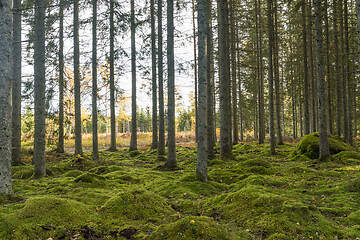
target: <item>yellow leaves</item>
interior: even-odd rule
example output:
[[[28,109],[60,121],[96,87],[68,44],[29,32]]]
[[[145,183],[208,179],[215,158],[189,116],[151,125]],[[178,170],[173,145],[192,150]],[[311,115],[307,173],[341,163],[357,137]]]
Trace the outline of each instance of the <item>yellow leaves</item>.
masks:
[[[192,220],[191,219],[190,224],[195,224],[195,222],[196,221]]]

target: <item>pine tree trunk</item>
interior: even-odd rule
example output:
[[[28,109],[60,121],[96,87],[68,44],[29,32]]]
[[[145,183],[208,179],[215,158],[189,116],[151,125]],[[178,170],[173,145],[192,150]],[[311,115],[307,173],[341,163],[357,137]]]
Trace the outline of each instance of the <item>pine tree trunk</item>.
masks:
[[[197,162],[196,169],[197,177],[206,183],[208,179],[207,174],[207,161],[208,157],[207,148],[207,75],[207,64],[206,60],[207,58],[206,54],[207,46],[206,39],[207,31],[207,27],[206,10],[207,0],[198,0],[198,65],[198,79],[199,83],[198,116],[198,133]]]
[[[59,23],[59,137],[57,149],[58,152],[63,153],[64,151],[64,52],[64,8],[64,4],[63,0],[60,1]]]
[[[315,36],[316,40],[316,60],[317,66],[316,70],[317,74],[317,87],[319,119],[318,118],[319,130],[319,161],[323,161],[327,159],[330,155],[329,147],[328,143],[327,124],[326,117],[325,94],[324,72],[323,59],[322,46],[323,48],[322,33],[322,23],[321,0],[314,0],[315,14],[315,28],[316,32]]]
[[[157,117],[157,88],[156,67],[156,42],[155,21],[155,10],[154,8],[155,0],[150,0],[150,4],[151,24],[151,43],[152,65],[152,140],[151,149],[157,149],[158,145],[158,136]]]
[[[163,82],[163,49],[162,24],[162,0],[158,0],[158,71],[159,93],[159,137],[158,154],[161,155],[165,155],[165,124],[164,103]]]
[[[75,109],[75,155],[83,155],[82,146],[82,132],[81,109],[81,99],[80,101],[81,96],[80,89],[81,85],[80,72],[80,63],[79,40],[79,0],[75,0],[74,3],[74,75]]]
[[[344,75],[345,75],[344,81],[345,81],[344,87],[345,89],[344,94],[346,97],[346,107],[348,122],[347,121],[348,136],[347,140],[351,145],[355,144],[353,142],[353,132],[352,128],[353,128],[352,122],[353,118],[352,105],[352,91],[349,89],[353,87],[352,85],[351,76],[350,66],[350,62],[349,55],[350,57],[349,36],[348,8],[347,1],[348,0],[344,0],[344,23],[345,35],[344,42],[345,48],[344,61],[345,61],[344,65],[345,71]]]
[[[34,117],[35,126],[34,139],[34,150],[33,161],[35,165],[34,168],[34,177],[38,178],[46,175],[45,160],[45,119],[46,115],[45,96],[45,86],[46,82],[45,77],[45,4],[44,0],[35,0],[35,25],[34,56]]]
[[[131,131],[130,151],[137,150],[137,125],[136,106],[136,58],[135,37],[135,21],[134,4],[134,0],[131,0],[131,61],[132,83],[132,110]]]
[[[21,0],[14,0],[13,3],[13,64],[14,68],[13,69],[12,92],[12,155],[12,165],[19,165],[22,163],[21,158],[21,65],[22,67],[21,60],[22,59],[21,54],[22,49],[21,46],[21,9]]]
[[[304,0],[302,7],[302,11],[303,39],[303,52],[304,82],[304,92],[303,96],[304,108],[303,110],[304,114],[304,121],[303,125],[304,129],[303,128],[304,132],[305,135],[310,134],[310,128],[309,107],[309,83],[308,72],[307,57],[308,59],[307,52],[307,44],[306,23],[306,3]]]
[[[99,159],[98,144],[98,130],[97,99],[98,92],[97,85],[97,0],[92,0],[93,9],[92,30],[92,123],[93,145],[93,150],[92,155],[94,160],[95,160]]]
[[[197,143],[198,139],[198,73],[197,68],[198,70],[197,57],[197,52],[196,45],[197,47],[196,38],[196,26],[195,21],[196,23],[195,16],[195,0],[192,0],[192,7],[193,27],[193,37],[194,43],[193,41],[194,51],[194,84],[195,88],[194,90],[195,110],[195,140]]]
[[[237,77],[236,72],[237,68],[236,47],[235,39],[236,40],[235,32],[236,22],[236,16],[235,18],[236,11],[235,2],[234,0],[230,0],[230,33],[231,41],[230,39],[231,59],[231,76],[232,98],[232,131],[232,144],[234,145],[238,143],[239,141],[238,120],[238,113],[237,106],[238,108],[237,95]]]
[[[227,159],[232,157],[231,125],[231,95],[230,91],[231,87],[230,79],[229,64],[229,46],[228,42],[229,26],[228,20],[229,12],[227,0],[218,0],[218,32],[219,70],[219,86],[220,108],[220,159]]]
[[[175,81],[174,58],[174,17],[173,10],[174,6],[173,0],[167,0],[167,55],[168,77],[168,127],[167,125],[168,131],[168,153],[166,162],[165,167],[169,169],[174,169],[176,166],[176,151],[175,128]]]
[[[115,102],[115,89],[114,68],[114,40],[115,36],[114,31],[114,0],[110,0],[110,108],[111,136],[111,140],[110,144],[109,151],[116,151],[116,127]]]
[[[12,130],[12,115],[11,92],[12,60],[12,44],[13,40],[12,31],[12,10],[11,12],[12,5],[10,0],[3,0],[0,9],[0,42],[1,40],[0,49],[0,124],[0,152],[1,156],[0,161],[0,193],[9,195],[12,194],[11,167],[11,158],[12,136],[11,138]]]
[[[206,5],[206,9],[207,33],[206,38],[207,36],[207,76],[206,74],[207,80],[207,144],[208,158],[211,159],[215,156],[214,150],[215,142],[215,131],[216,129],[214,125],[214,110],[215,106],[214,101],[215,90],[214,81],[214,59],[213,55],[214,49],[213,43],[212,22],[211,10],[212,0],[207,0]]]
[[[277,144],[282,145],[283,143],[282,139],[281,122],[281,103],[280,88],[280,84],[279,63],[279,43],[278,38],[279,38],[278,34],[278,30],[277,7],[277,1],[275,0],[274,5],[275,5],[274,12],[275,33],[274,40],[274,68],[275,92],[276,100],[275,98],[276,114],[276,126]]]
[[[264,118],[265,113],[264,94],[264,85],[263,66],[262,45],[262,28],[261,7],[261,1],[259,0],[258,3],[258,10],[259,24],[258,28],[259,36],[259,94],[258,92],[259,98],[259,144],[263,144],[265,139],[265,122]]]
[[[272,0],[267,0],[267,8],[268,26],[269,48],[269,64],[268,68],[269,84],[269,120],[270,142],[270,150],[271,154],[275,154],[275,136],[274,115],[274,100],[273,85],[274,81],[273,76],[273,56],[274,36],[274,32],[272,11]]]

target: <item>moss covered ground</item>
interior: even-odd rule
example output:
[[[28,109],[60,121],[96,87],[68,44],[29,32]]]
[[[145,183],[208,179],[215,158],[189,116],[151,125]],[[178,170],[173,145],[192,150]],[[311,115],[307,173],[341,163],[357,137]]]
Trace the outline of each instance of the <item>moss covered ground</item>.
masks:
[[[255,143],[241,143],[233,147],[234,158],[223,162],[217,158],[209,161],[209,183],[198,182],[195,175],[196,161],[196,150],[195,146],[177,147],[178,168],[174,171],[165,171],[159,166],[163,163],[154,150],[146,149],[140,150],[136,153],[125,150],[115,152],[101,151],[99,161],[92,161],[90,152],[81,157],[51,152],[47,154],[47,167],[48,177],[41,179],[32,179],[33,166],[29,163],[22,166],[13,167],[14,196],[0,196],[0,239],[251,239],[355,239],[360,236],[360,154],[351,148],[333,155],[331,161],[318,163],[304,152],[299,152],[300,145],[286,143],[277,147],[277,155],[271,156],[269,144],[259,145]]]

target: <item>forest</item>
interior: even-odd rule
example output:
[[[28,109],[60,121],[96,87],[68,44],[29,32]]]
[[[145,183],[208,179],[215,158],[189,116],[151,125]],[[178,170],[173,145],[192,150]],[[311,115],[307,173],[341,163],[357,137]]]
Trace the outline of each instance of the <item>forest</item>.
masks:
[[[358,135],[360,58],[360,0],[216,0],[108,0],[0,0],[0,239],[285,239],[360,239],[360,139]]]

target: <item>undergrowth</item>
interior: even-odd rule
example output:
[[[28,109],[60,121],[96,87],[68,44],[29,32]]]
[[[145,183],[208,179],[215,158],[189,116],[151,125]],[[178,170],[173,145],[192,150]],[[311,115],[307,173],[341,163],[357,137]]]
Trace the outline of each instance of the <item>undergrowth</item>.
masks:
[[[51,152],[47,153],[47,169],[48,177],[38,180],[32,178],[33,166],[29,163],[22,166],[13,167],[14,196],[0,196],[0,239],[356,239],[360,234],[360,154],[350,147],[332,156],[331,162],[317,163],[311,160],[313,152],[306,154],[293,144],[285,144],[277,147],[277,155],[271,156],[269,149],[269,144],[241,143],[233,147],[234,158],[223,162],[217,158],[209,160],[209,179],[207,183],[197,181],[195,176],[196,160],[196,150],[195,146],[177,147],[178,168],[174,171],[165,171],[158,167],[164,163],[154,150],[146,149],[133,152],[122,150],[115,152],[101,151],[99,161],[92,161],[90,152],[81,157]]]

